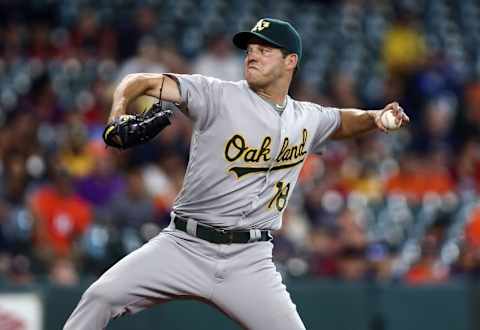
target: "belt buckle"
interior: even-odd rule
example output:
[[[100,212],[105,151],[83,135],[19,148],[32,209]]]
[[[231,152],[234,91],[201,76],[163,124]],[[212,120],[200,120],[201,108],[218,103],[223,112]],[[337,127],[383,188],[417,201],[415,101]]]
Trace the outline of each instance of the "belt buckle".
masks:
[[[229,232],[228,233],[228,237],[230,245],[232,242],[233,244],[234,238],[234,233],[235,232],[231,231]]]
[[[234,243],[233,242],[234,236],[234,232],[232,231],[228,231],[224,229],[218,229],[218,231],[223,235],[221,236],[225,238],[225,243],[228,244]]]

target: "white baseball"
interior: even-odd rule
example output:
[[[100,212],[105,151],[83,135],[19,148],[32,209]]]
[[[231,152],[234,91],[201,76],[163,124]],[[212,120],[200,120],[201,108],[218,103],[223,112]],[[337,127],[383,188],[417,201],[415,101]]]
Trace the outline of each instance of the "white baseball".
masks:
[[[386,111],[382,114],[380,119],[382,124],[386,129],[390,130],[394,130],[400,128],[401,124],[401,120],[400,120],[397,122],[392,110],[387,110],[389,111]]]

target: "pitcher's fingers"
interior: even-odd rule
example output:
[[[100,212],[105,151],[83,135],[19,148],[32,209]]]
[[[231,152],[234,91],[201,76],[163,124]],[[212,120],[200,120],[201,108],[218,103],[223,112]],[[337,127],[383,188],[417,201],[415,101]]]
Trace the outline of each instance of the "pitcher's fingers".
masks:
[[[392,102],[392,106],[391,108],[392,112],[395,116],[401,112],[402,111],[400,105],[399,107],[398,103],[394,102],[393,104]]]
[[[388,133],[388,129],[382,124],[381,119],[380,121],[381,116],[379,116],[375,119],[375,123],[378,128],[385,133]]]

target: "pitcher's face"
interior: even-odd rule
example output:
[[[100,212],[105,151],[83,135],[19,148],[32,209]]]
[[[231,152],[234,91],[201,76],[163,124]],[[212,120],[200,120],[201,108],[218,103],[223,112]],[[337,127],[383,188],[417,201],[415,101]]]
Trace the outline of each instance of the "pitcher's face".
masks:
[[[286,60],[281,50],[260,41],[252,41],[247,46],[244,64],[244,71],[245,79],[251,87],[261,88],[269,85],[277,79],[286,74]]]

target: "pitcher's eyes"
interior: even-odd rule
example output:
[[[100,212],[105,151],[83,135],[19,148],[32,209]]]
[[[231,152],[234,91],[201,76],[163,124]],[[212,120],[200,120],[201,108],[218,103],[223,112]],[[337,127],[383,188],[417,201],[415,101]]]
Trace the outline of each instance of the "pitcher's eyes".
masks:
[[[272,47],[260,46],[255,49],[263,55],[268,55],[272,53],[273,52],[273,48]],[[252,47],[248,47],[245,51],[245,55],[247,55],[251,54],[254,50],[254,48]]]
[[[268,47],[262,47],[261,46],[260,51],[263,55],[268,55],[272,53],[273,49]]]

